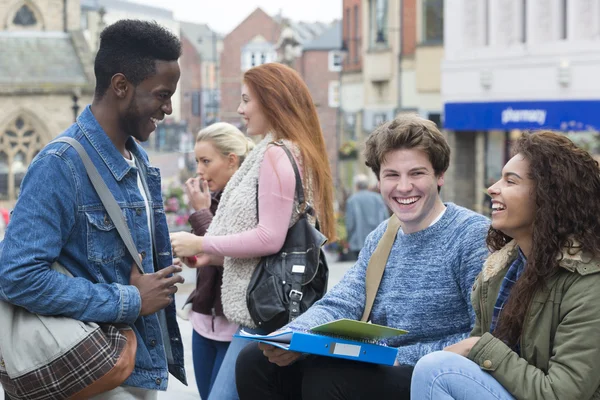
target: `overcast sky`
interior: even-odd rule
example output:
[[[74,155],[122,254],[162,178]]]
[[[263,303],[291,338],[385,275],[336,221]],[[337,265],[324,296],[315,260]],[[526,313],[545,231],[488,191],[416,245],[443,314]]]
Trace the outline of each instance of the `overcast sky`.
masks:
[[[206,23],[213,29],[220,33],[227,34],[248,16],[255,8],[260,7],[270,15],[276,15],[281,11],[282,15],[293,20],[311,22],[319,21],[330,22],[335,19],[341,19],[342,13],[342,0],[132,0],[136,2],[173,10],[175,19],[183,21]]]

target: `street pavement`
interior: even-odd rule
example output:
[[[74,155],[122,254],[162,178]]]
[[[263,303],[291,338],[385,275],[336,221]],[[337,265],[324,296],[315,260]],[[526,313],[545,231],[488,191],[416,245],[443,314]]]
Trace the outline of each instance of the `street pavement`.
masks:
[[[200,399],[194,377],[192,357],[192,327],[190,322],[178,318],[184,349],[185,366],[188,380],[188,386],[183,385],[172,376],[169,376],[169,385],[167,392],[159,392],[158,400],[195,400]],[[182,274],[186,282],[180,286],[176,298],[176,303],[179,307],[183,305],[189,294],[195,286],[195,270],[185,267]],[[352,266],[354,262],[340,262],[334,261],[333,257],[328,256],[328,263],[330,271],[328,287],[333,287],[342,277],[348,268]],[[3,391],[0,395],[0,400],[4,400]]]

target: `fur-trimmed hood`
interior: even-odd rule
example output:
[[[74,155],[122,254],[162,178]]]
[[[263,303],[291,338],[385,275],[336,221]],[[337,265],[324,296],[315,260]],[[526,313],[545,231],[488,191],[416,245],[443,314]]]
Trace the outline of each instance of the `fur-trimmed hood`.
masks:
[[[583,276],[591,273],[600,272],[600,258],[592,255],[586,252],[579,251],[574,254],[570,254],[569,249],[565,248],[560,256],[559,266],[571,272],[576,272]],[[501,249],[491,254],[487,259],[484,264],[482,272],[484,282],[487,281],[509,266],[514,261],[517,256],[518,248],[516,241],[512,240]],[[576,242],[572,248],[578,247]]]

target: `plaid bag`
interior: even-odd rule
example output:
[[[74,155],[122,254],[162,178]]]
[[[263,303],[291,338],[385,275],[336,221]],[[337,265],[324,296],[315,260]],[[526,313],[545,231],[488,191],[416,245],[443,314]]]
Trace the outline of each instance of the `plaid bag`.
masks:
[[[120,386],[131,374],[134,368],[137,343],[135,334],[131,328],[125,325],[99,325],[59,316],[45,316],[34,314],[21,307],[0,301],[0,382],[10,397],[15,399],[34,400],[87,399]],[[69,143],[77,151],[83,162],[89,177],[106,210],[140,271],[144,273],[136,248],[119,206],[83,147],[74,138],[62,137],[53,141]],[[73,276],[61,265],[55,261],[51,268],[68,276]]]
[[[11,398],[33,400],[84,399],[113,389],[122,384],[133,371],[137,344],[135,334],[129,326],[103,325],[83,322],[65,317],[45,316],[30,313],[23,308],[4,302],[0,302],[0,382]],[[67,272],[60,265],[55,263],[53,269]]]

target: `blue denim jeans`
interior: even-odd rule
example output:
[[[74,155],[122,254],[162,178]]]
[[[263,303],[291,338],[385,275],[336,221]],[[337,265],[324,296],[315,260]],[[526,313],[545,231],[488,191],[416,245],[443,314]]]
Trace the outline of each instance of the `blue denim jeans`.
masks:
[[[443,351],[438,351],[426,355],[417,362],[413,373],[411,385],[411,399],[420,400],[479,400],[483,399],[514,400],[513,396],[497,381],[488,373],[480,368],[477,364],[467,358],[451,352]]]
[[[230,342],[222,342],[206,338],[193,331],[192,340],[192,349],[194,370],[196,382],[201,399],[208,399],[209,395],[226,353],[229,346]]]
[[[236,386],[235,375],[236,362],[239,354],[250,342],[247,340],[234,337],[230,344],[217,376],[214,382],[213,387],[207,400],[239,400]],[[270,333],[259,329],[253,329],[245,327],[240,327],[236,333],[237,333],[242,329],[247,332],[258,334],[265,334]]]

